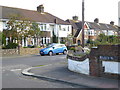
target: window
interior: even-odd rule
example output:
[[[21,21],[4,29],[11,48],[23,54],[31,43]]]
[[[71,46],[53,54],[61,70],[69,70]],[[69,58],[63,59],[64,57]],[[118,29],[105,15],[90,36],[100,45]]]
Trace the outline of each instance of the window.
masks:
[[[41,37],[42,41],[42,45],[43,43],[43,37]]]
[[[68,32],[69,30],[69,25],[68,27]]]
[[[97,35],[96,31],[95,30],[95,35]]]
[[[51,40],[47,39],[47,43],[50,43],[50,41]]]
[[[85,29],[85,35],[87,35],[87,31]]]
[[[89,30],[91,31],[88,31],[88,34],[92,36],[94,35],[94,31],[93,30]]]
[[[90,31],[88,31],[89,36],[90,35]]]
[[[44,30],[46,30],[46,24],[44,24]]]
[[[59,29],[61,30],[61,25],[59,25]]]
[[[99,31],[98,34],[99,35],[102,33]]]
[[[65,27],[64,29],[63,27],[63,31],[66,31]]]
[[[92,31],[90,33],[92,36]]]
[[[45,38],[45,45],[46,43],[46,36]]]
[[[43,29],[43,24],[40,24],[41,28],[42,31]]]

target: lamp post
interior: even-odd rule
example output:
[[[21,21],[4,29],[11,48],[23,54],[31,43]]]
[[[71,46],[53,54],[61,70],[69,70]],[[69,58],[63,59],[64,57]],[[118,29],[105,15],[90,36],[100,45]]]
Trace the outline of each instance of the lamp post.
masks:
[[[82,0],[82,46],[84,49],[84,0]]]

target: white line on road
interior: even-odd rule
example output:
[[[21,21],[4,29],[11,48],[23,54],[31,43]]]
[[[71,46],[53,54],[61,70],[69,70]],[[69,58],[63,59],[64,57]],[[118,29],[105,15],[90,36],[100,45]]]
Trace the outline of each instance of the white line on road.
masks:
[[[9,70],[12,71],[19,71],[23,69],[11,69],[13,70]]]

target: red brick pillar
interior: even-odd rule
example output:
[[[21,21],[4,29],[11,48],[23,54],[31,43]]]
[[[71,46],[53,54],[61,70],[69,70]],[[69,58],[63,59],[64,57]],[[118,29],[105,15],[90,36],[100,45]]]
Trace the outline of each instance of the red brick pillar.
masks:
[[[102,63],[99,59],[98,53],[99,54],[98,48],[92,48],[89,56],[89,65],[90,75],[93,76],[100,76],[102,71]]]
[[[89,60],[90,58],[89,63],[90,68],[89,66],[90,70],[89,68],[90,72],[90,75],[93,76],[99,76],[99,71],[100,73],[99,69],[99,65],[98,58],[97,57],[92,55],[93,56],[90,56]]]

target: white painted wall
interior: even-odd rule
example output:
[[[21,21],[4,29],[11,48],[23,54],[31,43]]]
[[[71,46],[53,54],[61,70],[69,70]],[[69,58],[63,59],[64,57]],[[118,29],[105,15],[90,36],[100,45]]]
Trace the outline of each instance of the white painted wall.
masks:
[[[77,61],[69,59],[68,60],[68,69],[72,71],[80,73],[89,75],[89,59],[87,59],[83,61]]]
[[[112,31],[113,30],[109,31],[108,30],[108,35],[114,35],[114,30]]]
[[[105,68],[105,72],[109,73],[120,74],[120,69],[119,66],[120,68],[120,63],[118,62],[113,62],[107,61],[103,61],[102,64]]]
[[[67,32],[65,31],[59,31],[59,37],[67,37]]]
[[[58,34],[59,32],[59,37],[67,37],[70,33],[71,35],[72,30],[71,25],[61,25],[61,30],[59,30]],[[69,27],[69,31],[68,29]]]
[[[105,35],[109,35],[108,34],[107,30],[102,30]]]

